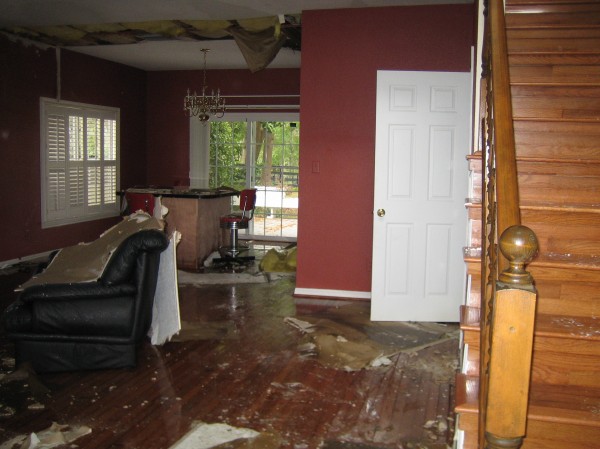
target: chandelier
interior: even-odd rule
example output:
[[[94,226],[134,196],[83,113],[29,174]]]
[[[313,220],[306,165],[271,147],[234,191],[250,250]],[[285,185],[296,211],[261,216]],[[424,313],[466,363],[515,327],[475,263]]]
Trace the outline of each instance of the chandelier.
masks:
[[[210,95],[207,95],[206,72],[206,56],[209,49],[201,49],[204,55],[203,80],[201,95],[198,95],[195,91],[192,96],[189,89],[187,90],[187,94],[184,99],[184,111],[190,116],[196,116],[201,122],[206,123],[212,115],[213,117],[219,118],[223,117],[225,112],[225,100],[220,95],[220,90],[217,88],[216,96],[212,90]]]

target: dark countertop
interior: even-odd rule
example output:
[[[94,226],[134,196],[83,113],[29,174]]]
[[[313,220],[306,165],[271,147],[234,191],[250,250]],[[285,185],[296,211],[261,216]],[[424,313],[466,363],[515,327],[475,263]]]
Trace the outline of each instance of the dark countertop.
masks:
[[[188,198],[205,199],[216,198],[239,195],[240,192],[232,188],[226,187],[222,187],[214,189],[192,188],[170,188],[140,187],[136,187],[134,188],[130,188],[124,191],[119,191],[118,194],[123,195],[128,192],[131,193],[150,193],[156,196],[180,198]]]

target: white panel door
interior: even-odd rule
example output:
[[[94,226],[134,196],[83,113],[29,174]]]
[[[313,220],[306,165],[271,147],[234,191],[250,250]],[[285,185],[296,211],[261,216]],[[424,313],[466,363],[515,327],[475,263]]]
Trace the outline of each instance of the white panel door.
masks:
[[[466,156],[470,147],[471,73],[379,71],[377,79],[377,105],[372,283],[371,319],[385,321],[428,321],[455,322],[459,320],[459,308],[464,299],[465,266],[462,256],[462,248],[466,244],[467,218],[464,205],[468,190],[468,176]]]

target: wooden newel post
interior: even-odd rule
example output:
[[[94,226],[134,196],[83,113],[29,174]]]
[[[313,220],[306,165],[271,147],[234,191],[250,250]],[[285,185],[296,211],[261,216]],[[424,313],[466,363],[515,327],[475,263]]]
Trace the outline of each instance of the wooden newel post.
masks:
[[[502,253],[509,263],[509,267],[499,275],[495,300],[493,306],[489,371],[489,382],[485,430],[486,449],[516,449],[521,447],[526,431],[527,413],[535,321],[536,293],[531,275],[525,270],[526,264],[530,262],[537,252],[538,248],[537,238],[529,228],[518,225],[507,228],[500,238],[499,246]]]

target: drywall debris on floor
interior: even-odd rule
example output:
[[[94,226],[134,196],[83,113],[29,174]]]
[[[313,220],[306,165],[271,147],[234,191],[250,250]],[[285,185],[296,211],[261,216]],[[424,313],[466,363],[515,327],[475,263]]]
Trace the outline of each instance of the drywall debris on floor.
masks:
[[[306,334],[309,341],[303,340],[297,348],[304,356],[313,353],[323,364],[348,371],[359,370],[371,366],[379,366],[391,363],[387,357],[398,351],[388,348],[369,339],[367,335],[346,325],[326,319],[315,319],[311,317],[296,318],[292,317],[285,317],[284,321],[295,328]]]
[[[428,323],[382,323],[370,321],[369,316],[362,313],[358,313],[353,306],[340,307],[330,318],[309,316],[285,317],[284,322],[301,332],[304,336],[298,347],[298,351],[304,356],[316,356],[321,363],[335,368],[353,371],[371,367],[386,366],[392,363],[389,357],[402,352],[411,354],[457,337],[457,330],[444,324]]]
[[[234,427],[223,423],[216,423],[210,424],[201,422],[197,422],[192,425],[192,429],[169,449],[208,449],[217,447],[220,449],[230,448],[261,449],[275,449],[279,447],[280,443],[279,439],[274,435],[258,432],[252,429]]]
[[[62,248],[44,271],[33,276],[17,289],[22,290],[33,285],[44,284],[92,282],[100,278],[114,251],[127,237],[141,230],[148,229],[156,229],[163,230],[164,222],[140,211],[122,219],[123,220],[103,233],[94,241]]]
[[[2,357],[0,360],[0,418],[8,418],[24,410],[41,410],[45,408],[44,403],[50,392],[50,391],[40,380],[29,363],[25,363],[15,370],[15,359],[11,357]]]
[[[20,435],[0,444],[0,449],[47,449],[70,443],[85,435],[89,434],[92,430],[86,426],[74,426],[59,424],[55,422],[49,428],[27,435]]]

